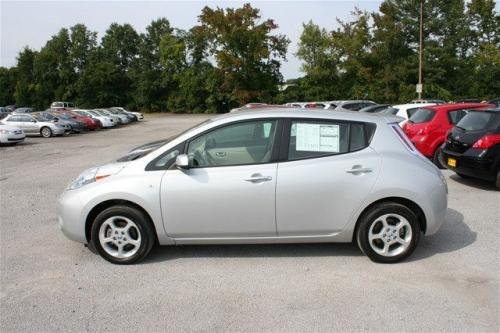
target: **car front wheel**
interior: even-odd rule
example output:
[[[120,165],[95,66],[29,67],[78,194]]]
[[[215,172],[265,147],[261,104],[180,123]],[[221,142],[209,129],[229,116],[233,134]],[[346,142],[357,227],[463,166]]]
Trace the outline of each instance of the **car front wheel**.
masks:
[[[43,127],[40,131],[41,136],[45,138],[48,138],[52,136],[52,130],[48,127]]]
[[[362,216],[358,226],[356,236],[358,245],[363,252],[373,261],[383,263],[392,263],[400,261],[409,256],[415,249],[418,243],[421,233],[417,217],[414,212],[404,205],[390,202],[386,202],[374,206]]]
[[[108,208],[101,212],[95,219],[91,229],[91,240],[92,244],[99,254],[105,259],[116,264],[131,264],[139,261],[145,258],[152,248],[155,242],[155,238],[153,230],[145,214],[139,210],[132,207],[121,205],[117,205]]]

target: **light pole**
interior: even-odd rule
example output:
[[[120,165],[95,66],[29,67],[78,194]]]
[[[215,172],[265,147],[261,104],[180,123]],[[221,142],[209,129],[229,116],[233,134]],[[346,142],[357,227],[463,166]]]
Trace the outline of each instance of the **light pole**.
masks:
[[[416,90],[418,94],[418,99],[422,98],[423,85],[422,87],[422,65],[423,43],[423,0],[420,3],[420,23],[419,44],[419,67],[418,80],[418,84],[416,88]]]

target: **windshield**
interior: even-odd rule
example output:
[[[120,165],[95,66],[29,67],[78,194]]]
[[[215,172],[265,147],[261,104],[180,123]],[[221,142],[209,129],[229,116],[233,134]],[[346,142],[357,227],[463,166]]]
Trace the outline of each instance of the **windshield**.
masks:
[[[143,157],[159,148],[168,143],[190,131],[209,123],[213,121],[211,118],[193,126],[178,134],[168,138],[147,143],[140,146],[134,148],[125,155],[116,160],[116,162],[125,162],[135,160]]]
[[[418,124],[419,123],[423,123],[431,121],[435,114],[435,111],[428,109],[423,108],[419,108],[412,112],[412,113],[409,119],[410,122]]]
[[[471,111],[460,120],[456,126],[459,128],[469,131],[483,130],[489,127],[492,122],[495,118],[495,116],[500,116],[500,114],[496,114],[489,112]]]
[[[55,117],[47,113],[42,113],[44,114],[39,114],[33,115],[34,118],[39,121],[50,121],[54,119]]]

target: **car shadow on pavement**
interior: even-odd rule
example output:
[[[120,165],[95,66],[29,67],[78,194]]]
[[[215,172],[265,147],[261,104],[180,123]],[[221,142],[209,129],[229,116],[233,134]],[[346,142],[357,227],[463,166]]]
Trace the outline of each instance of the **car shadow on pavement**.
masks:
[[[451,179],[461,184],[466,186],[470,186],[479,189],[489,191],[498,191],[498,190],[495,185],[491,182],[473,178],[464,178],[455,174],[450,176]]]
[[[477,233],[471,230],[465,222],[462,214],[454,209],[448,209],[445,221],[437,233],[430,236],[424,236],[420,238],[420,242],[415,251],[407,260],[409,262],[419,260],[433,256],[433,255],[447,253],[457,251],[470,245],[476,241]]]
[[[356,257],[363,255],[357,246],[351,243],[309,243],[307,244],[252,244],[230,245],[194,245],[172,246],[157,246],[143,262],[145,264],[184,258],[250,258],[275,257],[319,257],[342,256]]]

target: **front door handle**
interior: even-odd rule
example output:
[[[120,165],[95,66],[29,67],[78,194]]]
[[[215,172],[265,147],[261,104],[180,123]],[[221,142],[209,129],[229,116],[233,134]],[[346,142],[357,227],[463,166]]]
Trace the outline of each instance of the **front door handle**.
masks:
[[[371,168],[364,168],[360,165],[354,165],[351,170],[348,170],[345,172],[350,173],[356,175],[364,173],[369,173],[373,171]]]
[[[246,179],[245,180],[245,181],[253,183],[260,183],[266,181],[271,181],[272,179],[272,177],[270,176],[263,176],[260,174],[252,174],[250,178]]]

